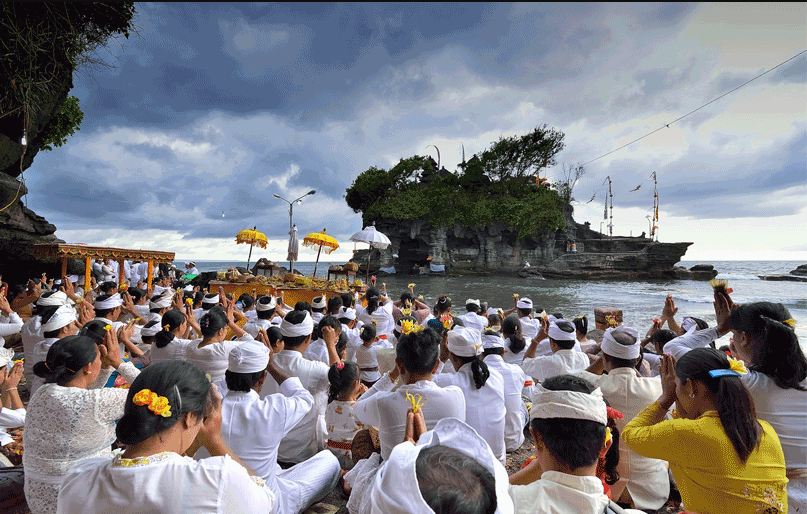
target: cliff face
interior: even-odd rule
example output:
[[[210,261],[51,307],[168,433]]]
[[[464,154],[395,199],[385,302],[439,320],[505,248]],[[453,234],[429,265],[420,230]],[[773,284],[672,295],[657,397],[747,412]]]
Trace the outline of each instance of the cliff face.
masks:
[[[575,223],[570,208],[566,214],[566,228],[540,236],[518,239],[515,232],[500,224],[476,227],[435,227],[423,222],[404,224],[387,220],[376,220],[376,228],[390,238],[392,245],[380,253],[380,267],[394,266],[398,272],[407,273],[415,266],[426,266],[429,256],[434,264],[445,264],[448,272],[501,272],[508,273],[520,271],[526,262],[547,277],[590,278],[675,278],[673,268],[692,243],[658,243],[643,237],[608,237],[591,230],[589,226]],[[575,241],[577,253],[566,253],[566,241]],[[357,262],[363,262],[362,257],[357,256]]]

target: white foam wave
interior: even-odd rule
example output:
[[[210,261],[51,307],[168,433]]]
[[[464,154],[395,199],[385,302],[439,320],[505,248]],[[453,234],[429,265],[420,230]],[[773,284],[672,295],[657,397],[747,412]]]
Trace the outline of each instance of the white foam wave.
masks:
[[[716,277],[717,279],[734,280],[762,280],[756,275],[745,274],[723,273],[719,273]]]

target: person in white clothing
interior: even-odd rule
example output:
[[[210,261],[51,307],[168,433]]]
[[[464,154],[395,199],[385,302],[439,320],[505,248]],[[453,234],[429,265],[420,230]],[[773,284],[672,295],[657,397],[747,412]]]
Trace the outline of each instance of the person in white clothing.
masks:
[[[796,323],[787,308],[780,303],[762,302],[735,305],[728,293],[719,290],[714,292],[717,327],[689,332],[668,342],[664,350],[678,359],[692,349],[708,346],[710,342],[730,332],[732,336],[730,346],[733,356],[745,362],[749,373],[741,374],[740,379],[753,399],[757,417],[770,423],[778,435],[784,453],[788,479],[788,506],[791,512],[807,512],[807,411],[804,407],[807,402],[807,360],[794,330]]]
[[[325,326],[332,328],[336,333],[338,338],[342,332],[342,324],[334,316],[323,316],[318,322],[315,321],[315,328],[312,337],[312,341],[304,353],[305,358],[310,360],[322,362],[327,365],[330,361],[327,346],[322,337],[322,331]],[[311,319],[314,319],[313,314]]]
[[[68,305],[46,307],[41,314],[42,322],[42,331],[45,338],[34,346],[32,353],[29,357],[32,361],[32,365],[45,360],[51,346],[57,341],[65,337],[76,335],[79,329],[78,322],[78,316],[74,307]],[[31,397],[44,383],[44,378],[34,375],[29,383],[29,389]]]
[[[293,429],[286,434],[278,447],[278,458],[280,462],[296,464],[304,461],[312,457],[324,448],[326,433],[324,417],[327,401],[329,365],[321,362],[305,359],[303,355],[309,346],[314,327],[314,323],[309,312],[294,310],[286,315],[280,327],[284,349],[273,356],[272,361],[283,373],[298,378],[314,399],[314,406]],[[328,350],[329,364],[333,365],[341,362],[336,349],[338,337],[334,329],[325,326],[322,334]],[[271,376],[265,380],[259,395],[263,398],[269,395],[281,392],[281,385]]]
[[[528,341],[533,339],[539,332],[541,324],[540,320],[533,318],[533,301],[529,298],[521,298],[516,301],[516,307],[513,309],[518,312],[519,319],[521,326],[521,332],[524,338]],[[505,313],[507,315],[514,311],[510,310]]]
[[[192,275],[197,275],[197,277],[200,273],[199,269],[196,267],[196,263],[192,261],[185,264],[185,274]]]
[[[241,344],[230,352],[226,380],[229,391],[222,404],[222,435],[224,440],[245,465],[266,481],[267,486],[274,492],[278,502],[276,510],[277,514],[297,514],[328,494],[336,484],[340,476],[339,462],[329,451],[325,450],[286,470],[281,470],[277,463],[278,448],[284,436],[294,428],[314,406],[314,399],[297,377],[290,377],[270,361],[270,352],[266,346],[256,341]],[[268,395],[261,399],[258,393],[262,387],[268,372],[279,385],[281,393]]]
[[[358,319],[366,325],[376,324],[377,335],[385,335],[389,338],[393,336],[395,326],[395,322],[393,314],[394,303],[377,289],[372,287],[366,291],[365,297],[367,301],[367,308],[357,307]]]
[[[537,385],[530,414],[530,432],[536,446],[536,458],[528,467],[539,470],[531,478],[529,473],[519,473],[511,477],[510,494],[517,514],[545,513],[550,514],[600,514],[614,512],[624,512],[639,514],[643,511],[620,508],[610,501],[604,490],[603,482],[596,475],[598,460],[611,447],[612,439],[608,427],[607,407],[600,390],[582,379],[564,374],[548,379],[544,385]]]
[[[0,348],[0,468],[13,466],[10,458],[18,459],[14,450],[21,450],[21,442],[16,441],[14,437],[6,431],[23,427],[25,423],[26,411],[19,395],[18,386],[23,376],[23,368],[22,363],[11,363],[15,353],[12,349]]]
[[[201,307],[194,310],[194,315],[198,321],[199,319],[211,309],[216,306],[220,304],[221,296],[217,293],[206,293],[202,300]]]
[[[355,417],[364,425],[377,427],[379,431],[381,457],[387,460],[395,446],[404,440],[407,412],[416,404],[423,415],[427,427],[433,428],[439,420],[448,417],[454,417],[464,421],[466,413],[465,398],[461,389],[453,385],[442,387],[433,382],[434,375],[441,365],[439,358],[440,346],[437,336],[430,328],[403,335],[398,342],[396,349],[397,356],[395,369],[386,374],[360,397],[354,407]],[[400,385],[396,383],[400,376]]]
[[[353,362],[343,362],[330,367],[329,378],[330,386],[328,396],[328,404],[325,416],[327,435],[326,446],[339,461],[341,469],[351,470],[354,464],[352,456],[352,442],[357,433],[367,427],[356,419],[353,410],[357,400],[368,389],[360,382],[360,371],[358,365]]]
[[[348,504],[348,511],[354,514],[385,513],[421,513],[446,512],[469,514],[512,514],[513,505],[508,493],[508,479],[506,470],[491,451],[484,439],[471,427],[458,419],[446,418],[437,422],[432,430],[428,432],[422,413],[407,415],[406,439],[394,447],[389,458],[382,463],[377,455],[360,463],[346,478],[355,481]]]
[[[23,327],[24,322],[16,312],[12,310],[7,298],[5,295],[5,288],[0,291],[0,348],[4,347],[5,341],[4,337],[14,335],[20,333]]]
[[[361,344],[355,349],[355,358],[360,370],[360,377],[361,381],[365,386],[370,387],[382,377],[379,371],[378,354],[378,350],[392,350],[393,346],[386,334],[377,335],[376,330],[374,325],[364,325],[361,330],[360,334]]]
[[[576,337],[580,350],[586,353],[598,353],[599,346],[597,342],[593,340],[589,340],[587,337],[588,331],[588,319],[586,315],[581,315],[572,319],[576,329]]]
[[[520,448],[525,439],[524,430],[528,420],[528,412],[522,397],[522,393],[525,387],[532,387],[532,381],[524,372],[520,366],[506,363],[503,358],[505,350],[505,342],[496,332],[487,332],[482,335],[482,341],[484,352],[484,360],[490,369],[498,372],[502,377],[504,385],[504,402],[506,410],[504,435],[506,451],[513,452]]]
[[[112,263],[111,263],[110,259],[105,259],[101,265],[102,281],[105,282],[112,282],[116,281],[116,273]]]
[[[273,320],[283,311],[278,309],[277,300],[271,296],[261,296],[255,304],[255,318],[247,322],[243,327],[246,332],[250,334],[253,338],[257,338],[258,334],[261,330],[268,331],[270,327],[274,324]]]
[[[462,321],[464,327],[476,329],[482,332],[488,325],[488,319],[480,314],[481,310],[481,302],[477,299],[468,299],[466,302],[466,307],[467,313],[457,317]]]
[[[222,424],[221,398],[202,372],[187,362],[159,362],[148,367],[132,384],[125,401],[125,406],[116,430],[117,437],[127,448],[114,456],[95,459],[79,464],[66,475],[59,490],[58,513],[91,512],[107,512],[126,513],[157,512],[175,514],[190,512],[226,513],[233,512],[275,512],[277,497],[261,478],[253,476],[237,459],[221,436]],[[199,445],[203,445],[212,457],[197,462],[182,453],[194,454]]]
[[[604,333],[601,345],[603,356],[597,363],[596,371],[604,371],[605,375],[582,371],[576,374],[600,388],[604,398],[610,406],[623,413],[624,417],[615,421],[617,429],[621,432],[626,424],[661,395],[662,389],[660,377],[641,377],[635,367],[641,355],[641,342],[635,329],[623,325],[616,328],[608,328]],[[618,469],[620,479],[611,489],[613,498],[620,498],[626,486],[635,508],[646,510],[658,510],[665,504],[669,496],[670,489],[668,465],[665,461],[643,457],[635,453],[626,445],[621,445]]]
[[[355,356],[356,350],[362,343],[360,335],[363,325],[357,319],[356,309],[343,307],[338,315],[339,320],[342,325],[342,333],[347,335],[347,360],[351,361],[355,361]]]
[[[92,321],[97,321],[104,324],[104,326],[109,325],[117,334],[121,346],[120,350],[121,356],[127,351],[136,356],[143,354],[134,344],[128,336],[132,333],[133,326],[119,321],[124,303],[123,299],[119,293],[99,295],[95,300],[94,307],[96,318]],[[127,335],[123,334],[124,329],[130,330]]]
[[[585,353],[573,350],[576,343],[575,326],[570,322],[563,320],[558,320],[554,323],[543,322],[541,330],[531,343],[525,354],[525,358],[522,364],[524,371],[538,382],[542,382],[548,378],[558,375],[571,373],[586,369],[590,363],[589,359]],[[535,357],[538,343],[547,335],[553,352],[551,356]]]
[[[519,365],[523,362],[527,347],[527,343],[521,331],[521,324],[518,318],[511,314],[503,319],[501,325],[501,335],[505,342],[505,351],[503,358],[506,363]]]
[[[153,335],[153,339],[149,353],[149,361],[153,363],[168,360],[185,360],[187,348],[194,342],[184,337],[188,330],[188,323],[195,320],[178,310],[174,309],[166,312],[159,322],[152,321],[141,329],[141,335]]]
[[[25,475],[24,489],[28,507],[35,514],[56,512],[59,485],[67,472],[83,460],[99,456],[111,456],[111,444],[115,441],[115,425],[123,414],[127,389],[102,387],[115,368],[130,384],[140,372],[133,364],[121,362],[120,349],[115,331],[106,331],[104,343],[98,347],[95,340],[84,336],[72,336],[59,340],[49,349],[46,360],[36,364],[33,369],[36,375],[45,378],[45,383],[31,398],[26,411],[25,436],[25,450],[23,456]]]
[[[24,367],[24,375],[26,379],[26,383],[30,384],[34,376],[33,369],[34,363],[33,356],[34,346],[44,339],[41,327],[41,312],[48,307],[59,306],[68,304],[68,298],[65,292],[59,291],[54,292],[45,292],[40,295],[35,304],[35,309],[32,316],[25,322],[21,330],[21,336],[25,358]]]
[[[466,410],[465,421],[479,433],[489,445],[494,454],[504,463],[506,458],[505,440],[505,421],[506,415],[504,379],[498,371],[489,368],[482,358],[483,349],[480,332],[473,328],[454,326],[446,335],[441,346],[441,360],[449,360],[457,373],[442,373],[435,376],[433,380],[438,385],[444,387],[451,385],[459,387],[463,392]]]
[[[327,299],[324,295],[322,296],[318,296],[312,299],[311,308],[311,315],[313,320],[315,324],[320,322],[326,315],[327,307]]]
[[[211,380],[225,395],[227,390],[224,377],[227,367],[229,352],[243,342],[253,340],[253,338],[237,325],[234,319],[234,302],[225,299],[224,308],[214,308],[207,312],[199,322],[202,338],[193,341],[185,347],[184,359],[193,364],[206,373],[210,375]],[[237,340],[226,340],[229,329],[235,336]]]

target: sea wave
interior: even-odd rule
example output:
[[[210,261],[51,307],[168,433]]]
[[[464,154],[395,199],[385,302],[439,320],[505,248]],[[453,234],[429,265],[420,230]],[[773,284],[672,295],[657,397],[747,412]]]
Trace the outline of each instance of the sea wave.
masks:
[[[727,273],[719,273],[716,277],[717,279],[734,280],[761,280],[758,275],[743,274]]]

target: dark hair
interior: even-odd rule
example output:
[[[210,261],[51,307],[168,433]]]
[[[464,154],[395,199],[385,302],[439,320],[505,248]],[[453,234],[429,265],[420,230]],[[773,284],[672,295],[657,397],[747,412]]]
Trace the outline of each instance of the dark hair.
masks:
[[[341,293],[340,296],[342,300],[344,308],[352,307],[354,303],[354,298],[352,294],[347,292],[345,293]]]
[[[377,334],[376,327],[372,324],[364,324],[360,332],[360,338],[364,343],[369,342],[375,340]]]
[[[612,442],[605,455],[603,461],[603,469],[606,483],[612,485],[619,481],[620,475],[618,471],[618,467],[620,459],[620,454],[619,447],[621,435],[614,419],[609,417],[607,427],[611,430]]]
[[[252,296],[246,293],[242,293],[239,297],[237,301],[242,303],[244,311],[248,309],[254,304],[254,300]]]
[[[760,443],[762,435],[762,429],[757,419],[753,400],[738,376],[725,376],[713,378],[708,374],[710,370],[730,369],[728,357],[720,351],[710,348],[697,348],[688,352],[678,360],[675,371],[680,381],[695,380],[704,384],[713,397],[718,415],[725,432],[742,462],[745,463],[750,455]]]
[[[526,346],[526,342],[521,332],[520,320],[516,317],[511,315],[502,320],[501,327],[502,334],[505,339],[509,341],[509,349],[512,353],[517,354],[522,352]]]
[[[546,419],[536,418],[531,421],[531,428],[540,435],[545,446],[555,459],[572,470],[595,464],[598,460],[605,438],[605,426],[595,421],[565,418],[558,418]],[[572,391],[590,394],[595,388],[592,384],[581,378],[570,375],[559,375],[545,380],[541,385],[546,389],[556,391]]]
[[[201,291],[197,291],[193,296],[194,306],[199,305],[200,305],[203,300],[205,296],[205,293]]]
[[[49,348],[46,359],[35,364],[32,371],[38,376],[45,379],[45,383],[55,383],[62,386],[69,382],[87,365],[93,362],[96,358],[98,350],[94,340],[85,336],[76,335],[65,337],[57,341]]]
[[[149,299],[150,304],[151,303],[158,301],[163,298],[162,297],[162,294],[154,295]],[[158,313],[167,308],[161,307],[154,307],[156,308],[151,308],[148,310],[152,313]]]
[[[576,328],[574,324],[563,319],[559,319],[555,322],[555,326],[560,330],[566,333],[571,334],[575,334]],[[569,350],[573,348],[576,344],[576,340],[557,340],[550,337],[550,341],[556,344],[560,348],[565,350]]]
[[[171,309],[163,315],[160,323],[163,329],[158,332],[155,336],[155,343],[157,348],[162,348],[169,344],[175,338],[173,331],[179,328],[184,321],[185,323],[185,317],[183,313],[176,309]]]
[[[410,305],[414,303],[415,297],[411,292],[407,291],[400,295],[400,300],[402,307],[406,307],[407,301]]]
[[[476,389],[481,389],[485,384],[490,375],[490,371],[487,365],[484,361],[482,355],[471,357],[463,357],[454,355],[464,364],[471,363],[472,374],[474,383]]]
[[[366,290],[365,296],[368,304],[366,310],[367,314],[370,315],[378,308],[380,299],[380,294],[379,290],[373,287],[371,287]]]
[[[85,324],[80,330],[78,334],[80,336],[88,337],[93,340],[96,344],[100,344],[104,339],[106,335],[106,331],[105,328],[107,324],[106,322],[99,320],[92,320]]]
[[[131,385],[125,404],[123,417],[117,422],[116,433],[118,440],[124,445],[134,445],[170,428],[187,413],[195,413],[201,417],[209,411],[211,405],[210,396],[211,385],[203,372],[188,362],[177,360],[175,361],[161,361],[144,368]],[[146,405],[140,406],[133,404],[133,396],[143,389],[148,389],[159,395],[167,398],[171,409],[171,416],[165,417],[153,413]]]
[[[217,296],[219,296],[215,293],[208,293],[203,296],[202,302],[201,308],[206,311],[208,311],[217,306],[221,304],[218,303],[214,303],[206,302],[203,301],[205,299],[211,299]]]
[[[311,312],[311,307],[309,303],[305,301],[299,301],[295,303],[294,308],[293,310],[298,311],[306,311]]]
[[[283,340],[282,332],[279,327],[275,326],[271,326],[266,332],[269,339],[270,345],[277,345],[278,341]]]
[[[339,334],[335,348],[337,353],[342,359],[343,354],[346,350],[349,340],[347,334],[343,332]]]
[[[675,338],[678,337],[676,333],[670,330],[666,329],[660,329],[653,333],[650,338],[650,341],[653,342],[657,350],[663,350],[666,343]]]
[[[322,337],[322,331],[324,327],[331,327],[339,335],[342,330],[342,326],[340,321],[335,317],[330,315],[326,315],[315,325],[312,336],[312,340],[321,339]]]
[[[495,325],[501,325],[501,321],[502,321],[499,315],[497,314],[491,314],[487,316],[488,322],[488,326],[491,327]]]
[[[330,387],[328,393],[328,403],[332,402],[341,394],[349,390],[353,385],[355,381],[360,375],[360,370],[357,364],[353,362],[342,362],[343,366],[340,370],[336,364],[330,366],[328,373],[328,378],[330,383]]]
[[[334,315],[338,314],[340,309],[343,305],[341,296],[337,295],[327,300],[327,310],[330,315]]]
[[[782,322],[791,318],[790,312],[781,303],[761,302],[741,304],[730,313],[729,324],[731,329],[746,332],[750,337],[753,353],[751,369],[769,376],[779,388],[805,390],[801,383],[807,376],[807,359],[799,344],[798,338],[794,329]]]
[[[613,367],[618,368],[624,368],[622,367],[634,368],[641,359],[641,357],[633,359],[627,359],[615,357],[614,356],[603,353],[604,358],[609,361]],[[622,331],[618,331],[610,333],[616,343],[623,346],[631,346],[636,343],[636,339],[628,333]]]
[[[229,391],[249,392],[252,388],[265,374],[265,370],[263,370],[251,373],[238,373],[227,370],[225,373],[225,381]]]
[[[309,312],[296,309],[287,313],[284,320],[292,324],[298,324],[302,323],[306,316],[310,316]],[[301,335],[302,336],[290,337],[283,337],[285,348],[295,348],[303,344],[311,336]]]
[[[564,319],[564,317],[562,313],[558,312],[551,314],[557,319],[555,320],[560,320]]]
[[[576,331],[585,335],[588,331],[588,320],[586,315],[576,317],[572,319],[575,326]]]
[[[435,316],[439,316],[439,315],[447,312],[451,309],[452,305],[451,299],[447,295],[442,295],[438,297],[433,309]]]
[[[495,478],[488,470],[474,459],[451,447],[438,445],[423,448],[416,459],[416,474],[419,490],[424,500],[436,514],[493,514],[497,508],[497,502]]]
[[[128,294],[132,297],[133,301],[136,303],[146,296],[147,292],[143,290],[136,287],[129,287],[127,290]]]
[[[396,358],[401,360],[406,370],[415,373],[430,373],[434,368],[439,356],[439,343],[437,334],[428,327],[425,330],[404,335],[400,338],[396,347]]]
[[[533,311],[533,309],[517,309],[519,314],[519,317],[525,317],[530,315]]]
[[[101,309],[95,308],[95,313],[97,317],[104,317],[108,314],[112,312],[116,309],[118,309],[121,307],[115,307],[111,309]],[[103,294],[98,296],[95,300],[96,302],[103,301],[108,299],[114,295],[107,294]]]
[[[208,338],[213,336],[220,330],[228,325],[228,320],[226,314],[221,309],[215,308],[211,308],[201,318],[199,322],[200,327],[203,337]]]
[[[481,311],[481,307],[478,305],[474,303],[470,303],[465,306],[467,311],[470,312],[478,313]]]
[[[256,315],[258,319],[270,319],[274,317],[276,309],[276,307],[271,309],[265,310],[258,310],[257,307],[259,305],[263,306],[268,305],[272,302],[272,296],[263,296],[258,299],[256,305]]]
[[[100,283],[98,287],[101,292],[105,295],[109,296],[111,292],[113,295],[118,289],[118,284],[114,281],[108,281]]]

